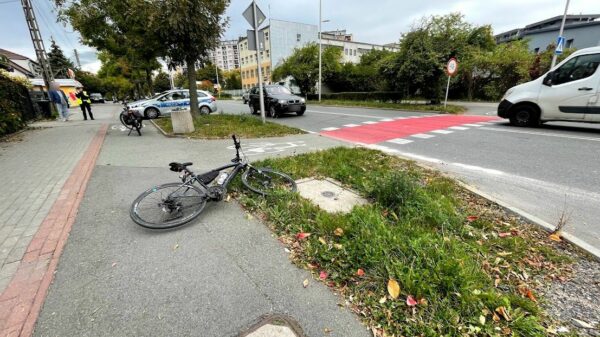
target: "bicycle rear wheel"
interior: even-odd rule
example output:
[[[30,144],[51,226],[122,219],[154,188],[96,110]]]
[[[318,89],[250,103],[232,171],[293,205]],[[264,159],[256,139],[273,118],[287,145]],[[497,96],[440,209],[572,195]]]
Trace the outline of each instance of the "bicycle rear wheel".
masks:
[[[251,167],[246,170],[242,176],[242,182],[247,188],[254,192],[264,196],[271,194],[277,190],[286,190],[291,192],[295,192],[297,188],[295,181],[286,174],[266,168],[255,168]]]
[[[170,183],[154,187],[146,191],[136,198],[131,207],[130,212],[130,216],[134,222],[143,227],[154,229],[166,229],[180,226],[196,218],[203,210],[207,201],[207,195],[197,187],[178,183]]]

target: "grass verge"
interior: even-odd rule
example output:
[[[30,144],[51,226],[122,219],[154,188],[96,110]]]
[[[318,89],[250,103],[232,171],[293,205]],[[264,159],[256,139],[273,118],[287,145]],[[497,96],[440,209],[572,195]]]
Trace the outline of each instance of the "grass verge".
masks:
[[[258,138],[283,136],[297,134],[303,134],[303,130],[271,122],[262,123],[260,119],[252,116],[241,115],[213,114],[211,115],[203,115],[194,119],[195,132],[183,135],[184,136],[197,139],[218,139],[229,138],[233,133],[244,138]],[[153,121],[168,134],[173,134],[173,130],[171,118],[161,118]]]
[[[448,105],[445,107],[442,105],[416,104],[409,104],[407,103],[403,104],[383,102],[369,101],[334,100],[323,100],[320,102],[308,102],[314,104],[336,106],[361,107],[378,108],[413,111],[436,112],[443,112],[451,114],[460,114],[465,112],[466,108],[456,105]]]
[[[239,197],[244,206],[264,219],[290,249],[293,261],[299,266],[310,270],[320,279],[345,297],[347,305],[371,327],[375,336],[545,336],[555,328],[553,320],[545,315],[539,304],[544,300],[536,295],[536,289],[548,281],[569,277],[571,260],[554,249],[559,243],[549,241],[545,233],[510,216],[493,204],[462,189],[451,180],[409,162],[372,150],[357,148],[337,148],[329,150],[279,159],[268,159],[257,164],[285,172],[296,179],[313,176],[333,178],[354,189],[372,202],[368,205],[354,207],[349,214],[329,214],[297,194],[280,194],[264,199],[245,193]],[[389,290],[390,279],[398,283],[399,293]]]

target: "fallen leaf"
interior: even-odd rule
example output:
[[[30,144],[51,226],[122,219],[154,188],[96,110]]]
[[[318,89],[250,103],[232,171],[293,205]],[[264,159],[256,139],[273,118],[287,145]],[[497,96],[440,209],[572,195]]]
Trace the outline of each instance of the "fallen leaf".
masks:
[[[533,292],[532,291],[528,289],[526,295],[526,297],[533,301],[537,303],[537,300],[533,294]]]
[[[415,306],[417,305],[417,301],[410,295],[409,295],[406,300],[406,304],[410,307]]]
[[[497,288],[501,282],[501,279],[497,278],[494,280],[494,287],[495,287]]]
[[[387,289],[389,294],[393,299],[397,299],[399,297],[400,293],[400,287],[397,281],[393,279],[389,279],[387,286]]]
[[[248,212],[246,216],[247,220],[251,220],[255,218],[250,214]]]
[[[324,245],[328,245],[327,244],[326,240],[322,237],[319,237],[318,241]]]
[[[334,248],[338,249],[339,250],[340,250],[344,247],[340,244],[336,243],[337,244],[333,244]]]
[[[291,252],[288,248],[284,248],[284,251],[287,253],[291,253]]]
[[[486,317],[482,315],[479,316],[479,321],[480,325],[485,325],[486,321]]]
[[[498,236],[501,238],[509,237],[513,235],[512,234],[511,232],[502,232],[498,233]]]
[[[307,288],[309,284],[309,280],[307,279],[306,278],[303,282],[303,287],[306,288]]]
[[[500,321],[500,317],[495,313],[494,313],[492,319],[494,319],[492,320],[496,322]]]
[[[359,268],[356,273],[357,276],[364,276],[365,273],[364,270]]]
[[[328,328],[325,328],[324,331],[327,335],[328,334],[332,332],[332,330]]]
[[[296,239],[301,240],[302,240],[310,236],[312,234],[310,233],[301,232],[297,234],[296,235]]]
[[[496,254],[503,257],[505,257],[513,254],[511,253],[513,252],[507,252],[503,251]]]
[[[428,303],[428,302],[425,298],[419,298],[417,302],[418,302],[419,306],[420,305],[426,306]]]
[[[307,263],[307,267],[312,270],[316,269],[319,267],[316,265],[311,263]]]
[[[509,315],[504,306],[501,306],[497,308],[496,307],[495,312],[498,314],[507,321],[510,321],[511,319],[510,315]]]
[[[385,297],[382,297],[379,301],[380,304],[384,304],[387,300],[387,297],[383,296]]]
[[[175,244],[173,247],[173,251],[177,250],[179,248],[179,244]]]
[[[321,280],[325,280],[328,276],[327,272],[323,271],[321,271],[319,275],[319,277]]]
[[[338,236],[338,237],[343,235],[344,233],[343,229],[338,227],[338,228],[335,229],[334,234],[334,235]]]
[[[477,216],[467,216],[467,221],[469,222],[473,222],[477,220],[478,219],[480,218]]]
[[[114,262],[112,263],[112,267],[114,267],[118,264],[115,262]]]
[[[561,242],[562,240],[559,232],[556,232],[554,233],[549,236],[550,241],[551,240],[557,242]]]
[[[231,196],[229,195],[227,195],[227,199],[226,197],[225,202],[230,202],[231,198]]]

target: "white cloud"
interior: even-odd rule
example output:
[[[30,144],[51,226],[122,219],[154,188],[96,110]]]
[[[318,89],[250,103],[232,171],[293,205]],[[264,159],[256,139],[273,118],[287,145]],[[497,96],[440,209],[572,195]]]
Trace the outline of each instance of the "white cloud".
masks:
[[[82,70],[90,72],[96,74],[101,67],[101,61],[97,60],[95,61],[90,63],[82,64]]]

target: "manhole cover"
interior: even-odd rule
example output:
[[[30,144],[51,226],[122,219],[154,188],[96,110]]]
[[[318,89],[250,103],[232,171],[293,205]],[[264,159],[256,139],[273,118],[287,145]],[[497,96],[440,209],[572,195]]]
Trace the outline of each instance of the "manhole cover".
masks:
[[[327,198],[331,198],[335,197],[336,194],[334,192],[328,191],[324,191],[320,194],[323,196]]]

